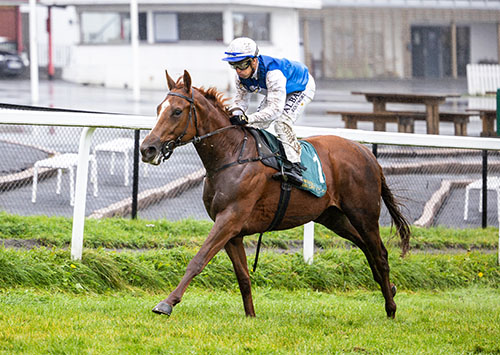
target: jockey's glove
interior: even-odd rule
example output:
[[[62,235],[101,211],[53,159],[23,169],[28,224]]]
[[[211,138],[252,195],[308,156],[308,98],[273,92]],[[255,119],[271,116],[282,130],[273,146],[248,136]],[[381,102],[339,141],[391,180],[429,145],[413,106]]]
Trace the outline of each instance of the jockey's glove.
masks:
[[[248,124],[247,116],[245,115],[234,115],[230,117],[230,121],[232,125],[244,125]]]

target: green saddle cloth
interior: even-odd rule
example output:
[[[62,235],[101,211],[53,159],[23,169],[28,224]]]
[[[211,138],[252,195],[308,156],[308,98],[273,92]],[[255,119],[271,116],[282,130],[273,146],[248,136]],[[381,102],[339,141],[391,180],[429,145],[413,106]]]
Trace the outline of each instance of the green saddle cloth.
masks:
[[[327,189],[326,181],[321,162],[314,146],[307,141],[299,140],[301,147],[301,163],[308,169],[303,172],[303,184],[299,188],[310,192],[317,197],[321,197],[326,193]],[[276,136],[265,130],[261,130],[267,141],[271,150],[274,152],[279,152],[281,143]],[[277,159],[281,169],[282,163],[282,159]]]

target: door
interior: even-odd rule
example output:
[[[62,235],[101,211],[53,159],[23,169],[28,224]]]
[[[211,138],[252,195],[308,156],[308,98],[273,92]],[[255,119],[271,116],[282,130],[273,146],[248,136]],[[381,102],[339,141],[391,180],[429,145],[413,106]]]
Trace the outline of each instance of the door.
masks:
[[[445,76],[446,68],[450,66],[449,60],[443,60],[449,56],[443,56],[446,33],[447,29],[449,33],[449,28],[437,26],[412,26],[411,31],[412,44],[411,48],[412,52],[412,73],[413,77],[438,78]]]
[[[452,59],[451,28],[447,26],[411,26],[412,77],[435,78],[452,77],[452,72],[451,65]],[[457,29],[457,70],[459,76],[465,76],[466,67],[470,57],[470,32],[468,26],[459,26]]]

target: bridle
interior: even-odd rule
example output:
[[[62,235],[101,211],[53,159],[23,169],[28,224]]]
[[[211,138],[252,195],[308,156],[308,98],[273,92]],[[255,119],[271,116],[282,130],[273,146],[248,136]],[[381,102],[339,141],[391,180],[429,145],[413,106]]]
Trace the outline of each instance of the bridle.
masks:
[[[175,147],[180,146],[191,143],[192,140],[186,142],[182,142],[182,139],[185,135],[193,117],[194,117],[195,130],[197,126],[197,118],[196,109],[194,103],[194,92],[192,89],[192,94],[191,98],[187,96],[178,93],[170,92],[166,96],[175,96],[180,97],[186,100],[190,103],[189,113],[189,117],[186,123],[186,125],[182,133],[175,140],[171,140],[164,143],[161,148],[161,153],[163,157],[163,161],[168,160],[172,154]]]
[[[196,107],[194,101],[194,90],[192,90],[191,97],[185,96],[185,95],[173,92],[169,92],[166,96],[175,96],[180,97],[186,100],[190,103],[189,116],[184,129],[182,133],[175,140],[171,140],[164,143],[163,144],[160,151],[163,157],[163,161],[168,160],[176,147],[186,145],[192,143],[197,144],[202,140],[222,132],[230,128],[235,128],[239,126],[233,126],[233,125],[224,127],[217,130],[201,136],[198,136],[197,127],[197,118]],[[182,140],[186,134],[193,117],[194,117],[194,125],[196,132],[195,136],[191,139],[183,142]]]

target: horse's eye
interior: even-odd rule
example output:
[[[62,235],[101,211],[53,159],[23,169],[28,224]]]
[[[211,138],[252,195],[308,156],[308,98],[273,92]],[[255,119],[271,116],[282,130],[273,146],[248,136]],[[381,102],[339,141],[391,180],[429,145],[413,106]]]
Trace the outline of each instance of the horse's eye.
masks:
[[[182,110],[180,109],[175,109],[173,113],[175,116],[179,116],[182,112]]]

